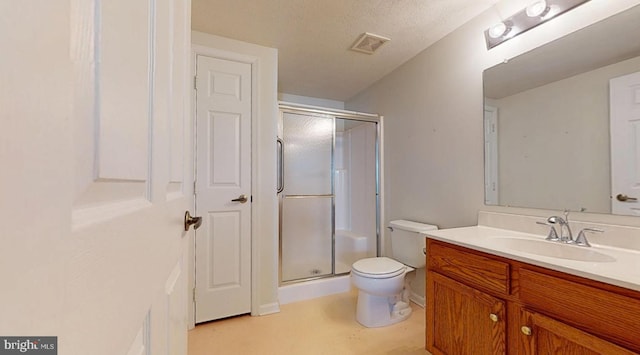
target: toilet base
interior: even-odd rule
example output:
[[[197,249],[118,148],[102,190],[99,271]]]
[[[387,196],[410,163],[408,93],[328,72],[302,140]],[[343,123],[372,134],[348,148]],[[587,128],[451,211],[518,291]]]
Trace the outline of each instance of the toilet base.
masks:
[[[359,290],[358,294],[356,318],[359,323],[366,327],[381,327],[393,324],[406,320],[411,314],[412,310],[409,304],[403,301],[396,301],[396,296],[389,297],[372,295]]]

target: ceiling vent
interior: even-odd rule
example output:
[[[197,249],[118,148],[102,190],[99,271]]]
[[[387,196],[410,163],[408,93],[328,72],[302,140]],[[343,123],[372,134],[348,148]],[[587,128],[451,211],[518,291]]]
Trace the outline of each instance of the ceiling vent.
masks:
[[[377,35],[365,32],[357,39],[351,48],[351,50],[359,52],[368,54],[372,54],[386,42],[391,39]]]

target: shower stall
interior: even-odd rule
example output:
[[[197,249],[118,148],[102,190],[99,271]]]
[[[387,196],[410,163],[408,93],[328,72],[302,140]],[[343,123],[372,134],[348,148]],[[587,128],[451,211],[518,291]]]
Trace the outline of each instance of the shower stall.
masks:
[[[380,228],[380,117],[375,115],[281,104],[278,140],[278,178],[280,257],[280,285],[347,274],[350,270],[352,263],[360,258],[378,256]]]

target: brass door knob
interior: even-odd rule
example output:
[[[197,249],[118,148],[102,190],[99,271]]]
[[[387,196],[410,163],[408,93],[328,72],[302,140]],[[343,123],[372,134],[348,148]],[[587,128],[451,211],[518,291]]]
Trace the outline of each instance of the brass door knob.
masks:
[[[627,195],[623,194],[618,194],[616,197],[617,200],[621,202],[635,202],[639,199],[632,197],[628,197]]]
[[[521,328],[521,332],[525,335],[530,336],[532,333],[532,331],[530,327],[526,326],[522,326]]]
[[[492,314],[489,315],[489,318],[494,322],[498,322],[499,319],[497,315],[492,313]]]
[[[201,226],[202,222],[202,217],[194,217],[190,215],[189,211],[185,211],[184,220],[184,231],[188,231],[190,226],[192,225],[194,226],[194,230],[198,229]]]

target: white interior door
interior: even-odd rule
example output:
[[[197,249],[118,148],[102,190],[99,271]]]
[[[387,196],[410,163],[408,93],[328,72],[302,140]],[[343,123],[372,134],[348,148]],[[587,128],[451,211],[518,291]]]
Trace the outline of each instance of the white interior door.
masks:
[[[251,312],[251,133],[252,93],[251,64],[197,55],[197,147],[196,212],[203,217],[203,224],[196,234],[196,323]]]
[[[612,203],[612,213],[616,214],[640,216],[640,88],[640,72],[616,78],[610,80],[610,116],[612,187],[611,193]]]
[[[0,194],[0,276],[3,283],[0,307],[0,336],[57,336],[58,353],[75,355],[152,354],[186,354],[187,317],[187,248],[190,234],[183,231],[182,218],[185,210],[193,206],[192,179],[193,157],[189,148],[189,94],[190,4],[189,0],[110,1],[0,1],[0,41],[4,47],[0,72]]]

